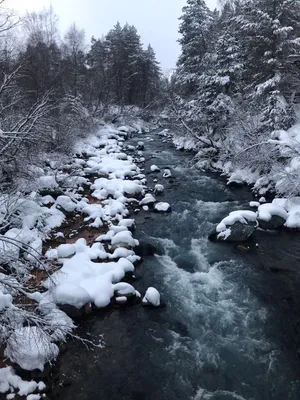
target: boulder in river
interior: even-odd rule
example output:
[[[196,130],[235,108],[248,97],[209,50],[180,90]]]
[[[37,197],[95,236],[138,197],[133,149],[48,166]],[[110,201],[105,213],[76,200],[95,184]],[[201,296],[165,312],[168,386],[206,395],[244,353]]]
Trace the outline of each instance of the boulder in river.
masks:
[[[165,202],[160,202],[155,205],[154,211],[159,212],[170,213],[171,211],[171,207],[169,203]]]
[[[267,230],[276,230],[282,227],[285,223],[288,217],[288,213],[281,204],[274,202],[276,203],[270,203],[262,204],[258,209],[258,223],[260,228]]]
[[[285,224],[286,220],[280,216],[276,215],[272,215],[271,219],[268,221],[260,219],[258,219],[259,226],[261,229],[268,230],[275,230],[279,229]]]
[[[239,210],[232,212],[220,222],[209,236],[209,240],[231,241],[236,242],[240,242],[248,240],[255,231],[257,227],[257,215],[255,212],[247,210]]]
[[[149,287],[146,292],[144,297],[142,301],[142,303],[144,306],[148,306],[159,307],[160,305],[160,294],[157,289],[153,288],[154,287]]]
[[[135,247],[135,250],[134,250],[136,254],[137,255],[141,257],[152,256],[156,254],[162,255],[162,251],[152,244],[141,240],[139,240],[139,245]]]
[[[218,233],[215,227],[212,232],[209,235],[209,239],[213,241],[219,240],[220,241],[242,242],[248,240],[252,235],[255,231],[257,226],[256,222],[249,222],[248,224],[244,224],[240,222],[235,222],[234,224],[229,227],[224,231]]]

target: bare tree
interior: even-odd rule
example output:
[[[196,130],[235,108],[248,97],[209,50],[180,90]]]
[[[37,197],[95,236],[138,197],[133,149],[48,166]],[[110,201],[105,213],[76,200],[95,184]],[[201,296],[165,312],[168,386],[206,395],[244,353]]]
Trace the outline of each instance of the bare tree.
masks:
[[[27,13],[24,18],[22,22],[23,28],[27,37],[27,42],[34,46],[40,43],[44,43],[48,46],[54,43],[59,39],[58,26],[58,18],[54,11],[52,5],[48,9],[44,8],[41,12],[35,12]]]
[[[85,39],[85,31],[77,28],[74,22],[65,34],[62,48],[64,56],[69,62],[70,71],[72,79],[73,94],[75,98],[78,96],[79,92],[78,88],[79,84],[80,69],[84,61]]]

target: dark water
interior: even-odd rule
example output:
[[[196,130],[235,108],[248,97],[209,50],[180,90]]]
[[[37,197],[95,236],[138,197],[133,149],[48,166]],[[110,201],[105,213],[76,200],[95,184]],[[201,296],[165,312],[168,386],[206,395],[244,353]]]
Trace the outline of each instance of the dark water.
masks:
[[[137,216],[137,229],[134,237],[151,242],[164,250],[164,255],[146,258],[142,265],[137,267],[135,287],[142,292],[149,286],[156,286],[168,306],[160,309],[146,309],[139,305],[101,311],[82,322],[77,332],[88,338],[103,338],[106,344],[105,348],[88,351],[77,342],[70,342],[60,361],[61,388],[55,397],[60,399],[163,400],[207,399],[220,400],[242,399],[253,400],[300,400],[300,271],[300,234],[283,232],[273,234],[258,232],[250,246],[250,252],[241,253],[229,244],[219,244],[208,242],[207,236],[214,224],[232,210],[247,206],[252,195],[245,189],[229,189],[223,181],[216,176],[199,172],[191,167],[191,155],[175,151],[170,143],[161,143],[155,135],[155,142],[143,137],[146,147],[145,155],[147,159],[145,171],[153,164],[163,167],[170,167],[174,178],[173,183],[162,178],[162,174],[157,174],[158,180],[167,188],[162,199],[172,205],[173,213],[164,215],[142,212]],[[154,173],[148,176],[148,186],[153,187]]]

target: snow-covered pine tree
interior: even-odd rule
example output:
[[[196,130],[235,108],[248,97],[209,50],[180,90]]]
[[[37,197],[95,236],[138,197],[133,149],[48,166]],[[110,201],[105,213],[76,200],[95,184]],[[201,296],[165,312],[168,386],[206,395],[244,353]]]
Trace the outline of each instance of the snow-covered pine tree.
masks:
[[[178,66],[177,77],[179,81],[183,86],[185,93],[189,94],[196,93],[198,86],[198,78],[201,73],[201,64],[202,60],[209,48],[210,44],[210,34],[213,17],[213,14],[207,6],[204,0],[187,0],[187,4],[183,9],[183,14],[180,18],[181,22],[179,30],[181,37],[179,40],[182,50],[177,66]]]
[[[264,111],[262,118],[264,130],[272,131],[287,128],[291,122],[292,110],[289,103],[293,89],[290,77],[291,65],[288,58],[294,54],[298,54],[300,49],[300,42],[298,38],[300,30],[300,2],[296,0],[251,0],[244,3],[242,7],[243,14],[239,21],[244,32],[243,38],[244,60],[247,60],[245,72],[243,77],[248,91],[259,104],[259,108],[263,107]]]
[[[158,91],[160,90],[161,74],[161,70],[159,64],[156,59],[156,56],[154,50],[150,44],[149,44],[147,49],[144,52],[143,62],[142,67],[142,105],[145,107],[153,101],[157,96]]]

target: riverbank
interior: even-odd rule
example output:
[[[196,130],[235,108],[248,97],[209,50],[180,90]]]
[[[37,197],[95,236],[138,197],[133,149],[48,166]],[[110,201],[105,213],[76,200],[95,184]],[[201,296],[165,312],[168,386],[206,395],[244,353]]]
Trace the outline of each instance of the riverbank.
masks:
[[[251,189],[255,198],[265,197],[269,200],[273,200],[274,197],[293,197],[299,195],[298,181],[299,167],[300,124],[298,122],[286,131],[282,130],[274,132],[273,137],[265,142],[244,148],[242,143],[232,141],[226,138],[213,142],[204,143],[186,131],[182,134],[176,131],[173,137],[173,142],[177,149],[193,151],[195,155],[195,166],[201,170],[211,170],[219,172],[227,181],[228,185],[236,187],[246,185]]]
[[[27,260],[28,276],[18,283],[14,274],[1,274],[1,301],[2,320],[7,317],[7,337],[3,347],[5,359],[0,370],[0,392],[12,397],[16,391],[21,396],[32,396],[36,399],[43,397],[53,382],[48,380],[49,366],[57,359],[63,343],[68,337],[78,340],[90,348],[103,348],[102,337],[84,338],[77,335],[72,319],[76,321],[98,309],[110,305],[119,306],[127,303],[160,306],[159,293],[153,288],[141,294],[133,288],[135,266],[141,260],[134,250],[139,248],[139,242],[133,237],[134,219],[128,218],[138,209],[154,206],[154,202],[145,196],[147,189],[145,177],[134,160],[135,153],[139,151],[139,160],[142,164],[141,142],[135,147],[125,145],[125,139],[143,128],[135,126],[113,126],[105,125],[95,134],[83,139],[76,144],[74,157],[58,169],[52,160],[49,170],[35,182],[36,192],[31,192],[30,199],[19,197],[14,210],[19,217],[18,226],[11,224],[1,237],[6,257],[17,257],[20,261]],[[15,366],[25,381],[16,375],[11,366]],[[28,309],[22,309],[24,298],[28,303]],[[37,382],[41,379],[47,379],[47,384]],[[24,325],[25,320],[32,322]],[[23,295],[20,300],[19,293]]]

